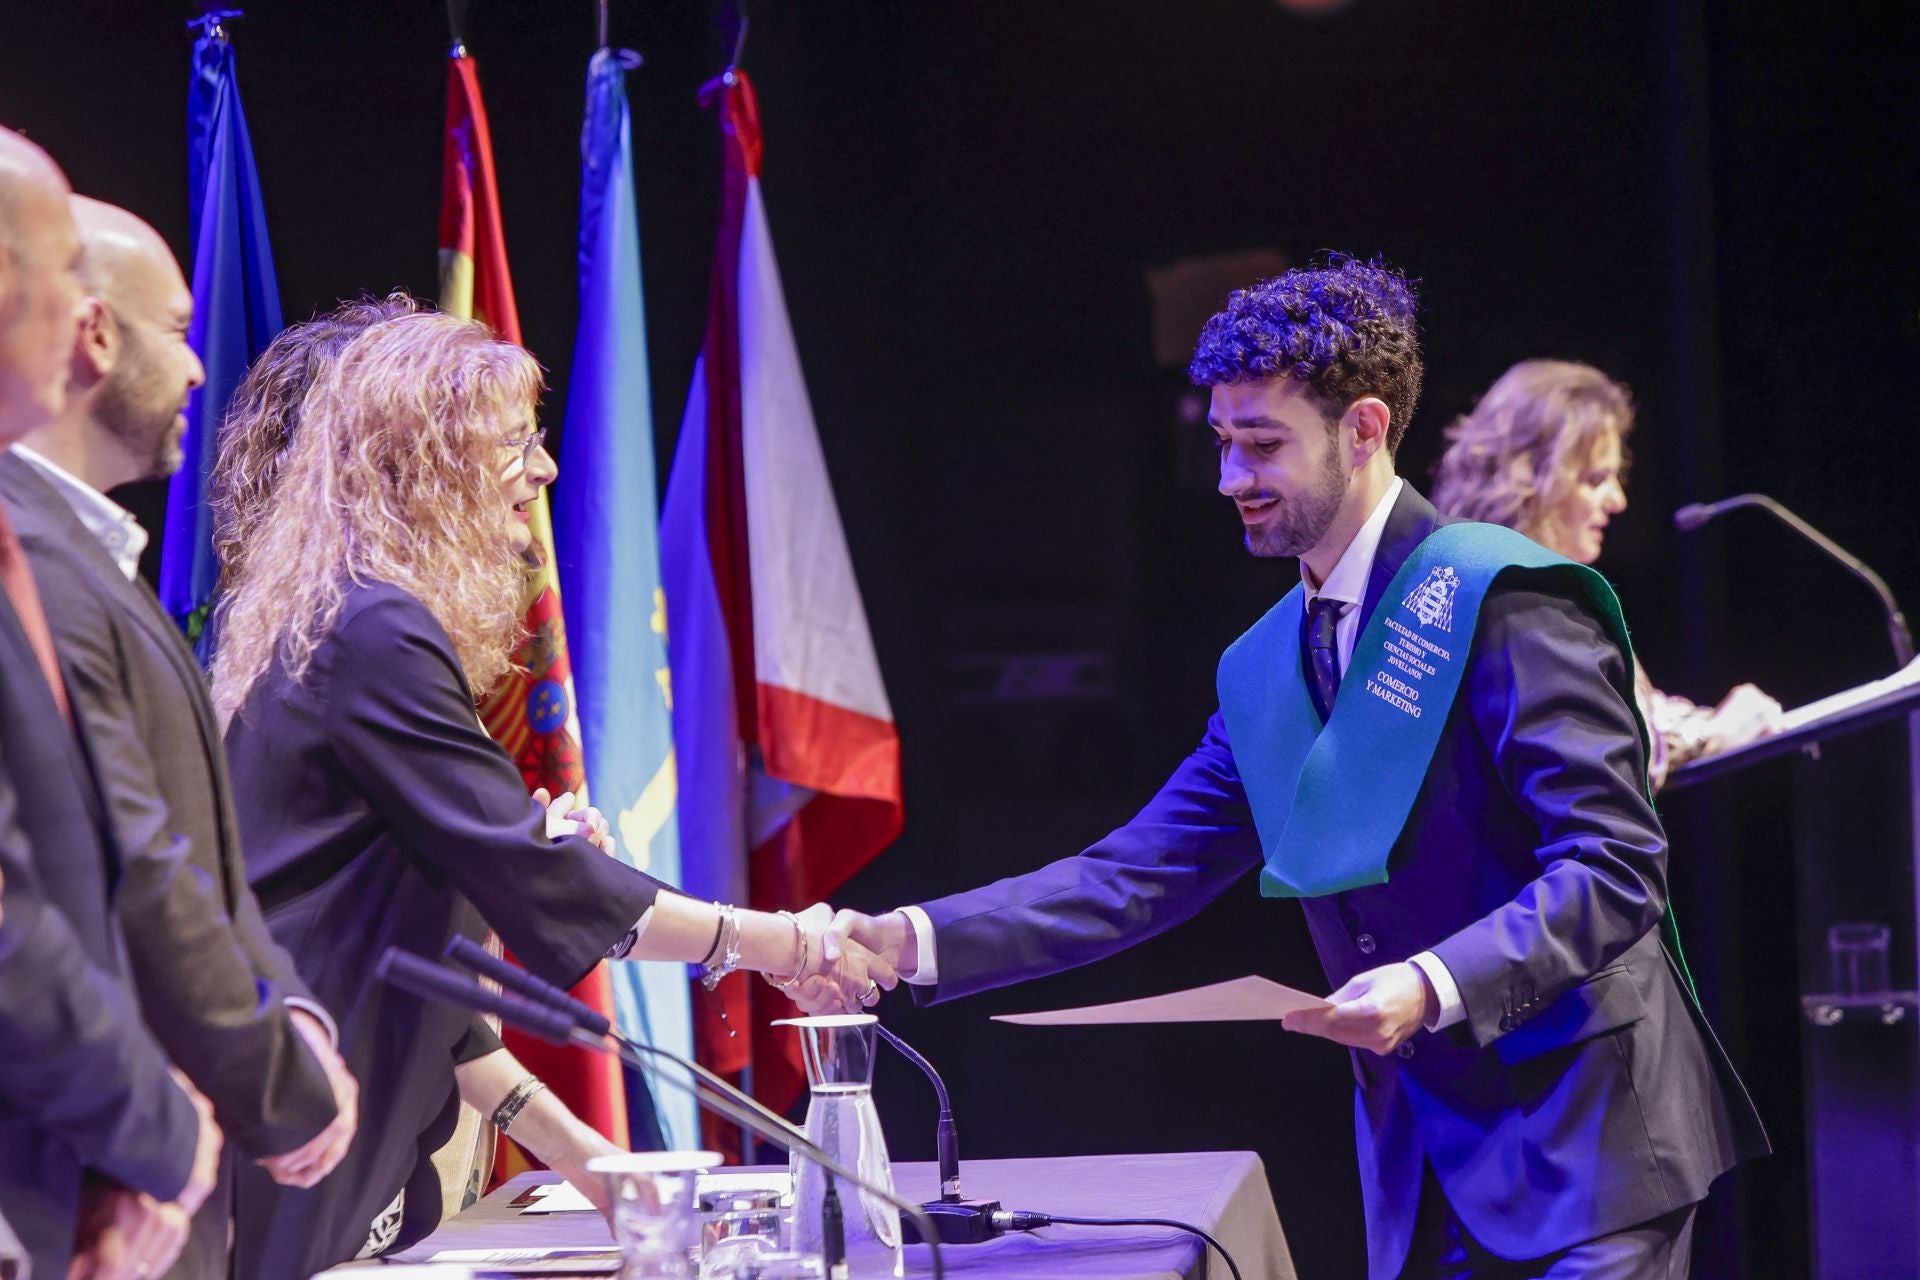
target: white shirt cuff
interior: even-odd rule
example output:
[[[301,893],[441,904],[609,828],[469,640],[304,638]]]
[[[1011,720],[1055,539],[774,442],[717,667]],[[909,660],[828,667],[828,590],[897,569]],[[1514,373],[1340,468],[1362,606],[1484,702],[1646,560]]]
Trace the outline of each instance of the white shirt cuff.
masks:
[[[1426,1028],[1431,1031],[1443,1030],[1463,1020],[1465,1016],[1464,1006],[1457,984],[1442,961],[1428,950],[1410,956],[1409,962],[1418,968],[1430,984],[1436,997],[1438,1011],[1425,1022]]]
[[[327,1034],[330,1046],[337,1051],[340,1043],[337,1024],[327,1010],[316,1002],[297,996],[287,996],[282,1001],[289,1010],[296,1010],[308,1014],[321,1024]]]
[[[899,977],[909,984],[926,986],[937,985],[938,971],[934,929],[929,917],[921,907],[909,905],[899,909],[908,921],[916,943],[918,966],[913,973],[901,972]]]

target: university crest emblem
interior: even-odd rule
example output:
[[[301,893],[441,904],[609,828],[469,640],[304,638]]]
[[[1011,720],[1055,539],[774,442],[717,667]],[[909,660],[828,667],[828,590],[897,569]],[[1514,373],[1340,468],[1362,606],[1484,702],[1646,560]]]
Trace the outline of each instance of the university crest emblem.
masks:
[[[1423,626],[1435,627],[1446,632],[1451,632],[1454,597],[1460,585],[1460,578],[1452,566],[1440,566],[1431,570],[1427,576],[1403,601],[1403,607],[1413,614]]]

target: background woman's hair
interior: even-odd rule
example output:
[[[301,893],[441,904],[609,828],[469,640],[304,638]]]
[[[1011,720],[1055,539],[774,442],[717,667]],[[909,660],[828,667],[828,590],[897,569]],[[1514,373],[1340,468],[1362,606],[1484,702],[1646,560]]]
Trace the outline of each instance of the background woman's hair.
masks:
[[[294,682],[304,678],[318,644],[336,620],[351,582],[385,582],[402,588],[424,603],[445,628],[476,695],[507,671],[517,636],[525,572],[501,489],[502,440],[527,432],[543,381],[534,357],[480,324],[429,311],[410,311],[367,325],[314,375],[272,480],[264,486],[230,488],[218,495],[232,527],[246,530],[249,544],[219,613],[212,695],[224,724],[278,658]],[[261,417],[235,420],[233,447],[263,452],[279,423]]]
[[[1587,465],[1597,441],[1611,429],[1624,441],[1634,425],[1634,408],[1629,389],[1588,364],[1535,358],[1513,365],[1491,386],[1471,412],[1459,418],[1445,431],[1449,445],[1435,468],[1434,504],[1445,514],[1504,525],[1536,537]]]

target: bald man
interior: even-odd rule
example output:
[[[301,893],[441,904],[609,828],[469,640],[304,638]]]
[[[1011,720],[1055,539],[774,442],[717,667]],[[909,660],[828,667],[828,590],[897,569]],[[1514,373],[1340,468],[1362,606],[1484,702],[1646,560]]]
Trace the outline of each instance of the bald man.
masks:
[[[78,1238],[88,1255],[76,1274],[90,1280],[157,1274],[171,1263],[185,1241],[188,1221],[214,1186],[221,1142],[209,1106],[171,1073],[166,1056],[142,1022],[110,896],[122,870],[100,790],[83,750],[84,725],[74,715],[34,579],[9,523],[0,520],[0,867],[5,909],[0,921],[0,1204],[40,1280],[64,1278]],[[0,128],[0,448],[65,409],[68,365],[78,331],[80,250],[64,176],[44,152],[15,133]]]
[[[70,357],[67,407],[0,456],[0,506],[13,522],[36,575],[76,711],[83,720],[126,864],[117,901],[146,1018],[170,1056],[209,1097],[230,1143],[220,1187],[196,1216],[190,1241],[169,1276],[177,1280],[207,1280],[228,1275],[234,1158],[253,1157],[284,1186],[309,1187],[334,1169],[356,1130],[357,1085],[334,1047],[338,1034],[285,953],[270,937],[246,878],[220,734],[196,660],[136,569],[147,534],[106,492],[123,484],[167,476],[180,466],[185,403],[204,373],[187,339],[194,299],[168,246],[153,228],[126,210],[76,195],[71,206],[84,249],[80,276],[85,295]]]

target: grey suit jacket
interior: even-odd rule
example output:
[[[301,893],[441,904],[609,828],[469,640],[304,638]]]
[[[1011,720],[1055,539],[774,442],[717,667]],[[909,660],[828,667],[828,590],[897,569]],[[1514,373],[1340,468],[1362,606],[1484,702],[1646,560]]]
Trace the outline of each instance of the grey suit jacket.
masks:
[[[1695,1203],[1738,1157],[1766,1150],[1765,1136],[1737,1078],[1663,952],[1655,928],[1666,905],[1666,839],[1645,792],[1645,759],[1631,709],[1631,675],[1620,651],[1581,604],[1521,580],[1497,582],[1483,604],[1465,675],[1413,808],[1390,855],[1388,883],[1302,902],[1330,986],[1428,949],[1444,962],[1463,996],[1465,1020],[1441,1033],[1419,1032],[1392,1056],[1354,1052],[1356,1126],[1372,1280],[1399,1275],[1413,1235],[1423,1165],[1430,1165],[1459,1218],[1484,1246],[1505,1258],[1537,1258]],[[1181,922],[1260,864],[1263,856],[1225,724],[1216,712],[1199,746],[1134,820],[1078,855],[1010,880],[924,904],[936,932],[939,1000],[1096,960]],[[1438,522],[1431,504],[1407,487],[1391,512],[1370,578],[1361,625],[1380,607],[1391,577]],[[1354,777],[1352,804],[1366,803],[1366,778]]]
[[[289,1019],[285,996],[312,998],[285,951],[271,938],[246,879],[224,750],[202,674],[186,644],[146,585],[128,579],[55,488],[11,451],[0,453],[0,495],[33,567],[77,714],[84,716],[96,768],[120,847],[128,856],[118,905],[146,1016],[169,1055],[209,1097],[230,1143],[254,1158],[293,1150],[318,1133],[336,1115],[331,1086]]]

